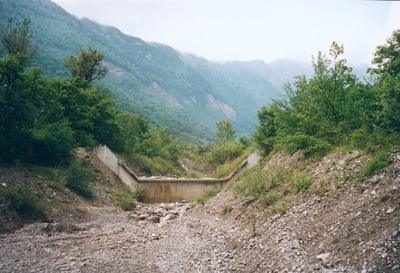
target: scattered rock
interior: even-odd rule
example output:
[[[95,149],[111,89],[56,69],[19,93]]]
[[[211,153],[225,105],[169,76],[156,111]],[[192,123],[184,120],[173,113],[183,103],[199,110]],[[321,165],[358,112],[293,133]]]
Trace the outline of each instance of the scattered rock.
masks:
[[[149,216],[149,214],[141,214],[137,217],[138,219],[139,220],[146,220]]]
[[[388,208],[386,211],[387,215],[388,214],[392,213],[395,209],[393,208]]]
[[[316,256],[316,258],[319,260],[323,260],[321,261],[326,262],[330,255],[330,253],[328,252],[324,253],[323,253]]]
[[[149,217],[148,220],[154,223],[159,223],[160,221],[160,217],[156,215],[153,215]]]

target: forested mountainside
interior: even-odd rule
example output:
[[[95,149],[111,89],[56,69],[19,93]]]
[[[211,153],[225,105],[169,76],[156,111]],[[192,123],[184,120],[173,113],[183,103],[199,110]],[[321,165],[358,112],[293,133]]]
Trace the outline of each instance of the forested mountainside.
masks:
[[[209,140],[215,128],[215,123],[222,119],[230,119],[237,129],[239,135],[251,133],[257,121],[256,110],[281,95],[281,84],[294,75],[310,71],[307,67],[298,64],[288,65],[288,61],[284,62],[276,62],[269,65],[261,61],[246,62],[216,63],[194,56],[183,54],[166,45],[146,42],[138,38],[126,35],[116,28],[99,24],[88,19],[80,19],[70,14],[54,3],[48,0],[18,0],[14,1],[0,0],[0,18],[3,22],[11,15],[17,20],[30,17],[33,42],[39,47],[34,64],[44,68],[50,76],[63,76],[68,73],[63,64],[64,58],[78,53],[81,48],[93,47],[106,55],[106,64],[109,70],[108,76],[101,82],[116,100],[121,109],[143,114],[153,122],[193,140]]]

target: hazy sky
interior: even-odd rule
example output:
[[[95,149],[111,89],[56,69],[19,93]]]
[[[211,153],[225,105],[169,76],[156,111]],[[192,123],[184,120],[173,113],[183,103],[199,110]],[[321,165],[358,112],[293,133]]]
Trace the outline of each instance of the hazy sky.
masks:
[[[349,0],[287,0],[281,1],[275,0],[53,0],[71,13],[79,17],[86,17],[103,24],[115,26],[125,33],[150,41],[160,42],[171,46],[183,52],[190,52],[214,61],[262,59],[266,62],[281,58],[288,58],[309,62],[311,58],[318,50],[327,51],[332,39],[344,44],[346,53],[351,63],[364,62],[368,63],[376,45],[383,43],[393,30],[400,27],[400,2]]]

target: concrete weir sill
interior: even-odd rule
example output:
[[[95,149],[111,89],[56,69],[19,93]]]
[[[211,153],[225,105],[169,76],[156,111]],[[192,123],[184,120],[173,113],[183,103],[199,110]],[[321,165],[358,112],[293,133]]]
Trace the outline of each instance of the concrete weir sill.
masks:
[[[227,176],[221,179],[213,178],[179,178],[165,177],[159,178],[139,177],[105,145],[101,145],[94,149],[98,157],[120,180],[131,188],[139,187],[144,191],[145,197],[145,201],[150,203],[163,202],[192,201],[202,193],[211,189],[221,189],[225,183],[229,182],[242,169],[247,165],[249,159],[246,159],[232,172]]]

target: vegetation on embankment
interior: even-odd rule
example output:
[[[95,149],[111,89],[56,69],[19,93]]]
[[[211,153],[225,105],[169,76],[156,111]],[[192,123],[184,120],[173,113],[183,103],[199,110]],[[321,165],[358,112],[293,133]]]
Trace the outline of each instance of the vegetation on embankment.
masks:
[[[259,123],[254,138],[259,149],[266,155],[278,151],[290,154],[301,151],[303,155],[302,163],[294,168],[278,167],[274,169],[262,170],[257,168],[243,172],[233,187],[234,192],[240,196],[252,198],[262,207],[273,211],[284,212],[288,201],[297,194],[307,192],[313,182],[306,170],[309,165],[331,152],[339,150],[361,150],[371,155],[352,180],[358,185],[391,164],[390,156],[392,151],[400,147],[400,64],[399,60],[400,48],[400,30],[397,30],[385,44],[377,48],[373,61],[374,66],[369,69],[369,81],[361,82],[353,73],[346,60],[341,56],[344,52],[343,46],[333,42],[328,56],[319,52],[313,63],[314,73],[310,77],[298,76],[294,84],[286,86],[287,98],[261,108],[258,112]],[[323,190],[330,181],[320,181],[319,192]],[[334,181],[339,187],[344,181]]]
[[[249,197],[254,201],[262,208],[273,213],[285,213],[286,210],[291,199],[296,195],[300,193],[305,193],[311,185],[311,180],[302,169],[287,169],[277,165],[276,168],[268,169],[268,171],[262,170],[259,166],[252,169],[246,170],[241,174],[236,182],[232,185],[232,189],[238,196],[245,197]]]
[[[87,161],[77,160],[72,160],[69,166],[61,167],[43,167],[32,165],[25,165],[17,167],[3,167],[1,171],[2,174],[0,192],[1,203],[5,205],[9,210],[15,212],[18,217],[26,221],[35,220],[48,220],[51,214],[51,210],[64,205],[68,198],[77,199],[68,196],[68,192],[73,192],[89,201],[94,200],[94,181],[99,180],[99,175]]]
[[[76,155],[68,165],[55,167],[23,164],[19,166],[6,166],[0,167],[0,232],[12,230],[23,224],[36,221],[76,222],[87,218],[87,205],[112,204],[124,210],[132,210],[138,201],[142,200],[143,195],[140,189],[133,191],[120,181],[106,168],[102,164],[95,155],[80,148],[80,155]]]
[[[286,86],[287,98],[262,108],[258,111],[259,123],[255,136],[256,143],[265,154],[275,149],[293,153],[299,150],[303,150],[306,157],[322,156],[336,147],[341,146],[346,146],[351,149],[361,149],[373,153],[383,150],[390,150],[400,145],[400,78],[399,51],[400,39],[400,30],[394,32],[386,44],[378,47],[373,60],[374,66],[369,69],[369,80],[365,82],[360,81],[352,72],[351,68],[347,64],[347,60],[342,57],[344,51],[343,47],[334,42],[331,47],[328,56],[319,52],[313,62],[314,74],[310,77],[298,76],[294,84]]]
[[[329,57],[319,52],[313,63],[314,73],[310,78],[299,76],[293,86],[286,86],[287,98],[260,109],[258,113],[259,123],[255,137],[257,143],[262,150],[267,153],[274,149],[283,150],[292,153],[300,149],[304,151],[306,156],[313,156],[324,155],[335,147],[344,145],[354,149],[362,149],[373,152],[399,146],[400,122],[399,115],[400,91],[400,68],[398,59],[400,39],[400,31],[395,31],[386,44],[378,47],[373,60],[374,66],[369,69],[370,79],[366,82],[362,82],[352,73],[352,69],[348,67],[346,59],[342,58],[343,46],[333,43],[329,52]]]

